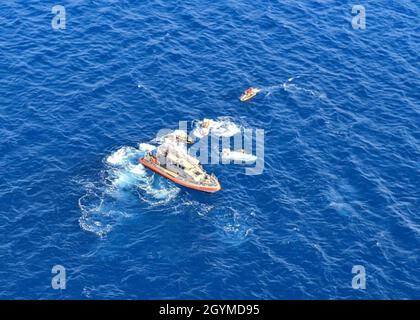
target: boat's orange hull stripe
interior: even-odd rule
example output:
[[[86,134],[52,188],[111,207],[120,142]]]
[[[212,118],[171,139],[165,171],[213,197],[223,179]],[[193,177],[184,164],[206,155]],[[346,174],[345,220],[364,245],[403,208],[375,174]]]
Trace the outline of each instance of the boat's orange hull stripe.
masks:
[[[143,159],[140,159],[140,162],[145,166],[155,172],[176,183],[189,188],[201,191],[210,192],[216,192],[220,190],[220,186],[216,187],[207,187],[201,186],[194,184],[189,183],[176,178],[166,173],[151,165]]]

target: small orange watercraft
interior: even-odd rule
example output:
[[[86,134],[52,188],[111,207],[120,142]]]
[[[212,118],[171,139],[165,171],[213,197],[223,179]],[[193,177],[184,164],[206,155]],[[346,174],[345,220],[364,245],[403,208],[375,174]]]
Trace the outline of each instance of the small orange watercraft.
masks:
[[[257,88],[253,88],[251,87],[247,89],[246,89],[244,93],[241,95],[240,100],[240,101],[244,102],[249,100],[256,96],[261,90]]]

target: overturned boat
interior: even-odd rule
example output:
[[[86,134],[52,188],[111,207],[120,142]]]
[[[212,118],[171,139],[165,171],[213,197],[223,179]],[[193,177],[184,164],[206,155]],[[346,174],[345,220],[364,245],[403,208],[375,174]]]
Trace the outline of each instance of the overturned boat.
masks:
[[[219,191],[221,188],[220,184],[216,177],[205,172],[197,159],[187,154],[187,152],[178,148],[168,145],[162,145],[155,150],[146,153],[144,157],[139,160],[144,166],[179,185],[192,189],[212,193]]]
[[[230,150],[229,148],[224,148],[221,153],[223,161],[224,160],[228,160],[239,161],[249,163],[257,161],[257,157],[251,154],[246,153],[243,149],[239,151]]]
[[[170,143],[183,144],[181,143],[188,144],[193,144],[193,139],[189,137],[185,131],[181,130],[176,130],[161,136],[155,139],[155,142],[160,143],[158,144]]]

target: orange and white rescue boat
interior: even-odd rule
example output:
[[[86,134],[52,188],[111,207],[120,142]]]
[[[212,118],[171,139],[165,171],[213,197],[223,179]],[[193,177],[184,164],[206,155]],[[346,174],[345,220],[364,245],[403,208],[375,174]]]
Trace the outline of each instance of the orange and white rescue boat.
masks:
[[[216,177],[205,172],[197,159],[178,149],[167,145],[162,145],[155,150],[147,153],[139,160],[141,164],[158,174],[170,180],[175,183],[188,188],[210,193],[218,192],[221,188],[220,183]]]

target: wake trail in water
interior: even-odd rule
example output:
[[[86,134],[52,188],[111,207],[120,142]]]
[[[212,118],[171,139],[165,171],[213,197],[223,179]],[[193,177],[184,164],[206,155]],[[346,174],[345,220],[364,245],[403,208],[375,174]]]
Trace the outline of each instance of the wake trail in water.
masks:
[[[273,93],[279,90],[283,90],[290,93],[295,94],[299,94],[308,95],[313,97],[322,99],[326,97],[325,94],[317,90],[311,88],[303,84],[295,84],[295,80],[302,78],[302,76],[295,76],[297,77],[292,77],[283,83],[278,84],[270,86],[262,87],[257,87],[261,93],[265,93],[266,98]]]
[[[138,148],[127,146],[122,147],[106,157],[104,161],[105,168],[102,173],[102,178],[98,183],[88,182],[83,183],[86,193],[79,200],[79,205],[82,215],[79,221],[80,225],[84,230],[92,232],[102,237],[111,231],[112,227],[116,224],[121,217],[126,215],[125,207],[129,206],[139,198],[150,206],[154,206],[164,204],[173,199],[178,193],[180,189],[164,179],[155,179],[155,175],[151,175],[147,173],[145,167],[137,161],[146,153],[156,148],[155,146],[144,143],[140,143]]]

